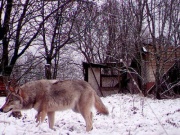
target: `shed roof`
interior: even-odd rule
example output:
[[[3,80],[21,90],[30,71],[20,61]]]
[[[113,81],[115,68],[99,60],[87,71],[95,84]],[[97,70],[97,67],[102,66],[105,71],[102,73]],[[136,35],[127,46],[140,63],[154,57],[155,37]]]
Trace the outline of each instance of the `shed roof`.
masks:
[[[90,67],[97,68],[102,68],[115,67],[117,66],[120,67],[124,64],[122,63],[111,62],[109,63],[98,63],[100,64],[95,63],[91,63],[83,62],[83,67],[86,68]]]
[[[104,64],[101,64],[91,63],[83,62],[83,66],[84,68],[87,67],[99,68],[108,67]]]

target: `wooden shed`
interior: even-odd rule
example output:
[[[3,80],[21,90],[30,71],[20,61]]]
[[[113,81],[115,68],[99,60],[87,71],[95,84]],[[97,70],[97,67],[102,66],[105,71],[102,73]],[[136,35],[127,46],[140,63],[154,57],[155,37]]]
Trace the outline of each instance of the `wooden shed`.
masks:
[[[120,92],[125,93],[130,92],[128,93],[134,94],[138,93],[141,91],[144,95],[148,94],[151,90],[155,88],[155,78],[157,62],[155,55],[155,48],[151,45],[146,45],[142,48],[143,54],[143,59],[141,65],[140,63],[136,61],[138,56],[130,61],[131,64],[127,65],[122,62],[123,63],[109,63],[103,64],[87,63],[83,62],[84,76],[84,80],[90,83],[95,90],[97,91],[98,95],[102,95],[104,96],[115,93]],[[159,46],[159,54],[160,58],[158,63],[161,71],[160,72],[161,76],[163,80],[161,81],[165,84],[162,84],[163,89],[165,90],[169,89],[168,83],[174,84],[172,83],[174,82],[179,83],[179,86],[173,87],[174,92],[178,94],[180,94],[180,89],[179,91],[180,85],[180,47],[170,46]],[[143,77],[143,81],[142,83],[142,79]],[[130,70],[133,69],[134,71]],[[137,73],[133,72],[136,71]]]
[[[123,66],[122,65],[122,63],[111,63],[101,64],[89,63],[83,62],[84,80],[90,83],[93,88],[95,89],[99,96],[105,96],[111,94],[118,93],[120,81],[121,79],[120,75],[120,71],[115,68]]]

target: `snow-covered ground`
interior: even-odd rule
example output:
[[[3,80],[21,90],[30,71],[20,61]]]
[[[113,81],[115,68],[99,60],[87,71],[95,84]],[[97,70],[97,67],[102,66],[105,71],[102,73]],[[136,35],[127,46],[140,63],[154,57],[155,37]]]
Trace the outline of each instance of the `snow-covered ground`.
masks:
[[[56,131],[52,130],[48,128],[47,117],[44,123],[37,127],[34,119],[36,112],[34,109],[25,111],[22,111],[22,119],[17,119],[12,117],[8,117],[10,113],[0,113],[0,134],[5,135],[41,135],[39,134],[46,135],[106,135],[180,135],[180,99],[166,100],[156,100],[142,97],[138,95],[128,95],[118,94],[102,98],[104,104],[108,107],[110,113],[109,116],[98,115],[95,110],[93,110],[94,114],[93,130],[89,132],[85,132],[85,124],[84,120],[81,115],[69,110],[61,112],[56,112],[55,121],[55,127]],[[4,105],[5,98],[0,97],[0,106]]]

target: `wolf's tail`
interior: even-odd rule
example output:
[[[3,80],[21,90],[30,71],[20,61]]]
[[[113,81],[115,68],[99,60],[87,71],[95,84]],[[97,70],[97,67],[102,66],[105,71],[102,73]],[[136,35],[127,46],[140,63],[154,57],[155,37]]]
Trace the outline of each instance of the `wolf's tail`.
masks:
[[[109,113],[108,109],[107,109],[101,100],[99,96],[95,93],[94,95],[95,97],[95,107],[99,113],[101,113],[105,115],[108,115]]]

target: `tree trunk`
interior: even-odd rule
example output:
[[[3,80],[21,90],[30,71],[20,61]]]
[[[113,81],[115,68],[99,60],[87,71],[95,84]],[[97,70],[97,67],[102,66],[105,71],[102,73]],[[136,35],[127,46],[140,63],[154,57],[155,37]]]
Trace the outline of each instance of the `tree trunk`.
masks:
[[[45,67],[45,73],[46,79],[51,79],[51,73],[52,75],[51,70],[51,65],[50,64],[46,64]]]
[[[52,73],[51,68],[52,64],[51,63],[52,59],[48,57],[47,60],[46,58],[47,64],[45,66],[45,75],[46,79],[52,79]]]
[[[155,87],[156,85],[155,90],[155,98],[160,99],[161,99],[160,93],[161,89],[161,85],[160,74],[158,70],[159,69],[158,66],[156,70],[155,81]]]

